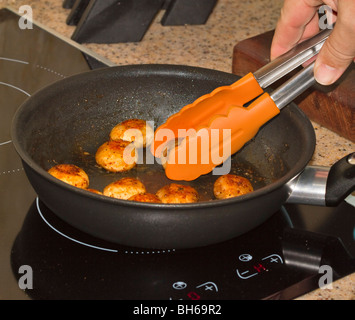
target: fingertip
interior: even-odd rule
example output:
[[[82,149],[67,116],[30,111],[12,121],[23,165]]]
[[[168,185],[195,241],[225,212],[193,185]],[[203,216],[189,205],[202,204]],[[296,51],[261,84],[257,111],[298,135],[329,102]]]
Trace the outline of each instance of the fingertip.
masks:
[[[322,62],[316,62],[315,66],[314,67],[314,76],[316,80],[319,84],[327,86],[332,84],[338,80],[341,76],[343,74],[344,70],[338,69]]]

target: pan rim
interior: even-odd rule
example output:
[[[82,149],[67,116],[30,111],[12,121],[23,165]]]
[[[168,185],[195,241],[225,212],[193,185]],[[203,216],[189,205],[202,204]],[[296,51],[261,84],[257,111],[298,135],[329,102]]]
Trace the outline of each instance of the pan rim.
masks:
[[[25,100],[17,110],[13,118],[11,128],[11,133],[12,141],[17,152],[25,163],[33,170],[47,180],[62,188],[78,193],[84,197],[88,197],[93,199],[119,205],[141,208],[161,209],[164,210],[168,209],[185,210],[204,207],[205,208],[235,204],[258,198],[261,195],[267,194],[282,187],[300,173],[304,169],[311,159],[314,152],[316,141],[314,129],[306,115],[295,103],[291,103],[289,107],[298,112],[300,117],[305,117],[308,132],[313,134],[307,138],[309,139],[304,155],[309,155],[302,161],[298,159],[296,165],[280,178],[267,185],[248,194],[232,198],[219,200],[217,199],[192,203],[167,204],[163,203],[149,203],[118,199],[96,194],[70,185],[59,180],[53,177],[44,169],[40,165],[33,161],[27,151],[22,148],[17,130],[19,119],[27,105],[38,96],[54,87],[57,87],[60,82],[74,81],[78,78],[85,76],[91,77],[101,73],[114,72],[119,69],[120,71],[136,69],[138,75],[142,70],[146,76],[148,70],[152,70],[155,74],[159,73],[161,75],[173,72],[189,72],[195,75],[197,71],[203,73],[212,73],[217,76],[228,76],[236,80],[241,77],[236,75],[222,71],[192,66],[168,64],[142,64],[138,65],[129,65],[109,67],[88,71],[65,78],[49,85],[37,91],[30,97]]]

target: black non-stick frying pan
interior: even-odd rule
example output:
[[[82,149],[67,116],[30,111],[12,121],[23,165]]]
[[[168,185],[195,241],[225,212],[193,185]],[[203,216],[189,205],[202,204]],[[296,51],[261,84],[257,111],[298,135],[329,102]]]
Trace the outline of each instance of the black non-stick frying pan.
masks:
[[[198,189],[201,198],[198,203],[186,204],[164,204],[146,203],[110,198],[73,187],[49,175],[46,170],[58,163],[73,163],[84,169],[90,177],[90,187],[101,190],[111,182],[125,176],[138,177],[146,186],[148,192],[154,193],[162,186],[172,182],[167,179],[160,164],[139,164],[127,173],[108,173],[96,165],[94,157],[97,148],[108,139],[109,132],[116,124],[126,119],[139,118],[151,121],[157,126],[182,107],[217,87],[235,82],[239,77],[228,73],[192,67],[163,65],[138,65],[107,68],[88,72],[61,80],[37,92],[20,107],[13,120],[12,133],[13,143],[22,160],[28,178],[43,203],[62,219],[78,229],[105,240],[129,246],[151,248],[184,248],[208,245],[230,239],[244,233],[261,224],[289,200],[293,185],[312,157],[315,145],[314,130],[309,120],[295,104],[290,105],[262,128],[256,137],[239,152],[232,156],[231,172],[249,178],[253,184],[255,191],[247,195],[225,200],[213,199],[213,183],[219,177],[209,174],[191,182],[184,182]],[[341,192],[331,204],[335,204],[352,190],[353,186]],[[354,168],[343,159],[347,171],[352,170],[352,185],[354,185]],[[147,153],[143,159],[151,159]]]

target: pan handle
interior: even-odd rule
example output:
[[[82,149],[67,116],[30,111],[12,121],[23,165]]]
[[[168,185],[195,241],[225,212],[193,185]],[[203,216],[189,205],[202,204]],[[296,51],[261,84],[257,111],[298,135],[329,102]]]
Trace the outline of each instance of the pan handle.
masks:
[[[345,197],[355,190],[355,153],[352,153],[339,161],[332,166],[329,173],[327,181],[326,194],[325,198],[327,206],[335,206],[339,204]]]
[[[289,187],[290,193],[289,197],[286,202],[289,203],[303,204],[327,206],[331,207],[336,206],[355,190],[355,152],[344,157],[329,168],[330,167],[311,166],[307,166],[302,173],[290,181],[287,185]]]

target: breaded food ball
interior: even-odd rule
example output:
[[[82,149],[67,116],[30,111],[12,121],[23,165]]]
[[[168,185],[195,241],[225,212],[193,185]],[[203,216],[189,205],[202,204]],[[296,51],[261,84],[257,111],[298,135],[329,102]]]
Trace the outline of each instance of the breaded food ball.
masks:
[[[98,190],[90,188],[89,188],[86,190],[96,194],[103,195],[101,194],[103,193]]]
[[[225,199],[242,195],[249,193],[253,191],[253,187],[250,181],[243,177],[231,174],[227,174],[220,177],[215,181],[213,190],[214,194],[217,199]]]
[[[73,186],[84,189],[87,189],[89,185],[89,178],[85,171],[79,167],[75,165],[71,164],[58,164],[48,170],[48,173],[60,180]]]
[[[111,172],[120,172],[127,171],[131,169],[136,165],[137,159],[137,154],[133,144],[127,141],[121,140],[114,141],[110,140],[102,144],[98,149],[95,155],[95,159],[98,165],[102,167]]]
[[[111,130],[110,135],[110,140],[116,140],[121,139],[126,141],[133,142],[137,148],[145,147],[149,145],[152,141],[154,137],[154,130],[145,120],[137,119],[128,119],[118,124]]]
[[[145,193],[141,194],[137,194],[129,198],[128,200],[142,202],[159,203],[161,203],[160,199],[155,195],[150,193]]]
[[[119,199],[128,199],[137,194],[141,194],[146,193],[146,189],[144,185],[140,180],[133,178],[123,178],[119,180],[114,182],[113,182],[105,187],[103,191],[103,195]]]
[[[198,192],[193,188],[194,187],[173,183],[163,187],[156,192],[157,197],[161,200],[162,203],[190,203],[197,202],[199,198]]]

